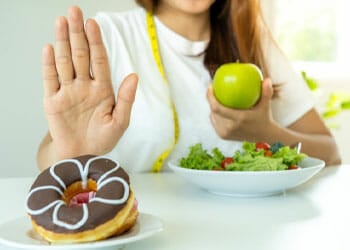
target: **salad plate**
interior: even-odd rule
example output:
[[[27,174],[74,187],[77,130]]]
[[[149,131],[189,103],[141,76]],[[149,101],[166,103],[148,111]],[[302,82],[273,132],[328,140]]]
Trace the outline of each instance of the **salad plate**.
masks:
[[[275,195],[300,185],[306,182],[320,171],[325,165],[324,161],[316,158],[306,157],[298,164],[299,168],[294,170],[261,171],[225,171],[205,170],[185,168],[180,166],[179,164],[169,162],[169,167],[177,174],[185,178],[188,182],[209,192],[220,195],[244,197],[254,197]]]
[[[127,232],[121,235],[98,241],[85,243],[69,244],[51,244],[43,239],[33,231],[30,220],[27,216],[23,216],[0,225],[0,245],[22,249],[56,250],[61,249],[61,250],[82,249],[99,249],[103,250],[112,249],[119,249],[123,247],[127,244],[133,242],[152,236],[154,234],[163,230],[162,222],[159,218],[153,215],[144,213],[140,213],[136,224]]]

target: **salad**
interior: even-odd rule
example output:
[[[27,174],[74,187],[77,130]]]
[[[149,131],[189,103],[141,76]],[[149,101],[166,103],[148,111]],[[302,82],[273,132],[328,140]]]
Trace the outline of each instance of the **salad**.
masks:
[[[296,149],[286,146],[279,142],[276,142],[271,145],[265,142],[260,142],[256,143],[250,142],[243,142],[242,146],[242,150],[238,150],[230,156],[226,156],[216,147],[210,152],[203,148],[201,143],[190,146],[188,155],[180,159],[180,166],[186,168],[204,170],[237,171],[270,171],[299,169],[298,165],[306,156],[306,154],[298,153]]]

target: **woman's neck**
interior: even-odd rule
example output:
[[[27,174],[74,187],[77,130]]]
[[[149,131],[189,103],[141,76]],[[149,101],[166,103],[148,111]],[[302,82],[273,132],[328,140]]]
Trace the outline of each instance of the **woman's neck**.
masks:
[[[162,23],[175,32],[191,41],[201,41],[210,39],[210,23],[209,12],[197,14],[187,13],[181,11],[177,11],[168,7],[169,6],[160,5],[155,12],[155,14]]]

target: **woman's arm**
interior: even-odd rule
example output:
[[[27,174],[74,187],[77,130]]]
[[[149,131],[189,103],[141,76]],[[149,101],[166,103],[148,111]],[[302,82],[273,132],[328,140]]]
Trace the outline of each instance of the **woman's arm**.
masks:
[[[49,128],[49,132],[45,137],[40,145],[37,157],[39,169],[45,169],[56,161],[85,154],[104,154],[112,150],[117,143],[129,124],[131,109],[134,101],[138,80],[136,74],[131,74],[124,79],[119,88],[118,97],[115,97],[111,79],[107,54],[102,39],[99,27],[96,21],[90,19],[84,24],[82,12],[78,7],[70,7],[67,18],[59,16],[56,21],[55,32],[56,40],[55,49],[50,45],[44,46],[43,51],[44,106]]]
[[[47,168],[55,162],[59,160],[55,154],[53,148],[52,139],[49,133],[47,133],[41,142],[39,146],[38,152],[37,155],[37,162],[39,170],[41,170],[41,171]]]
[[[211,110],[211,121],[217,132],[220,137],[231,140],[264,141],[270,143],[279,141],[286,145],[291,145],[297,142],[302,142],[302,151],[310,156],[322,159],[329,165],[340,164],[340,157],[335,140],[316,111],[312,109],[303,116],[288,127],[283,127],[273,120],[271,112],[271,100],[273,93],[272,85],[270,80],[266,79],[263,83],[262,97],[256,106],[250,109],[244,110],[231,109],[223,106],[217,101],[213,94],[211,85],[208,89],[207,95]]]
[[[281,139],[285,144],[290,145],[298,141],[302,142],[302,151],[310,156],[316,157],[322,159],[326,162],[326,165],[334,165],[342,163],[340,157],[336,142],[329,130],[324,124],[322,120],[316,110],[314,108],[308,112],[301,118],[288,127],[284,128],[275,124],[273,125],[276,126],[268,131],[270,131],[266,139],[271,143],[277,138],[281,138]]]

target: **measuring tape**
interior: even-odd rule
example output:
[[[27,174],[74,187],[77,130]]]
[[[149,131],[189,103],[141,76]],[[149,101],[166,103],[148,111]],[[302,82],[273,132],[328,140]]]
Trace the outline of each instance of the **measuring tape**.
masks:
[[[154,22],[152,13],[146,12],[147,33],[148,33],[154,59],[157,65],[159,71],[164,80],[165,84],[168,85],[168,81],[164,69],[160,56],[158,41],[155,24]],[[153,165],[152,170],[154,172],[160,172],[161,169],[165,160],[169,155],[172,151],[178,141],[179,135],[179,126],[177,113],[173,101],[169,99],[173,115],[174,131],[174,140],[171,147],[163,152],[161,154],[157,159]]]

